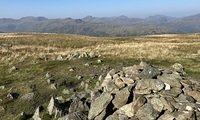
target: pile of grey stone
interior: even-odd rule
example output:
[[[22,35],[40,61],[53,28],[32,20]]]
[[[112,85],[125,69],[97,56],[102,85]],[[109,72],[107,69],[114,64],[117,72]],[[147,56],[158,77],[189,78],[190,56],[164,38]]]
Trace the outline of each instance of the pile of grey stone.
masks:
[[[78,52],[72,53],[73,54],[64,55],[67,57],[65,57],[62,55],[58,55],[56,58],[56,60],[72,60],[80,58],[94,58],[99,56],[97,55],[96,54],[96,53],[92,51],[90,52],[86,53],[88,52],[83,52],[82,54]]]
[[[63,111],[60,113],[59,120],[196,120],[200,114],[200,83],[196,80],[188,77],[184,77],[185,73],[182,65],[177,63],[172,66],[172,68],[166,69],[160,69],[153,66],[142,61],[139,65],[135,65],[126,67],[119,71],[113,69],[109,71],[103,80],[101,79],[94,90],[87,90],[80,93],[75,94],[68,99],[71,103],[67,112]],[[52,111],[51,115],[55,114]],[[60,111],[60,109],[54,111]],[[54,107],[57,108],[58,105]]]

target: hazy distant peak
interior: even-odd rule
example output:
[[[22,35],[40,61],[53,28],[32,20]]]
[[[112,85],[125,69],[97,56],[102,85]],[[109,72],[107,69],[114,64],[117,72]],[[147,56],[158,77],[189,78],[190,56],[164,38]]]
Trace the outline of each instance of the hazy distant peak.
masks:
[[[39,21],[39,22],[43,21],[48,20],[47,18],[43,17],[35,17],[29,16],[27,17],[23,17],[19,20],[26,21]]]

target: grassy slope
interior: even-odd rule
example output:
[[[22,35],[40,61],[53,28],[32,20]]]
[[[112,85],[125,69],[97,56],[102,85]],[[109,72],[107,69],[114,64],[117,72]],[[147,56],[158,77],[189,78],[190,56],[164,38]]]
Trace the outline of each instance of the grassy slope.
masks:
[[[142,60],[153,64],[157,66],[168,67],[172,65],[176,62],[183,64],[188,75],[196,78],[200,78],[200,58],[196,51],[200,48],[200,34],[176,35],[162,35],[154,36],[132,37],[91,37],[75,35],[53,34],[44,34],[22,33],[18,33],[14,34],[0,34],[0,44],[13,44],[12,48],[4,47],[0,47],[0,86],[5,84],[5,89],[0,91],[0,99],[2,99],[0,106],[5,107],[5,112],[0,112],[0,119],[11,119],[16,115],[24,111],[31,116],[37,106],[43,104],[49,100],[51,96],[63,96],[65,99],[71,95],[63,95],[62,90],[66,88],[75,87],[77,91],[83,90],[78,86],[82,80],[86,82],[90,85],[90,89],[98,79],[92,76],[104,74],[112,68],[118,69],[124,66],[132,65]],[[93,51],[102,56],[99,58],[83,58],[70,61],[55,61],[55,57],[60,54],[64,56],[71,53],[78,52],[80,53]],[[58,85],[58,90],[51,90],[44,75],[48,72],[52,74],[51,80],[53,78]],[[36,94],[33,100],[29,101],[24,101],[20,100],[20,97],[29,92],[33,92]],[[15,100],[9,100],[7,96],[9,88],[13,88],[11,92],[15,95]],[[12,66],[15,66],[19,69],[10,73],[9,70]],[[80,81],[74,76],[79,75],[84,76]],[[97,59],[102,59],[103,63],[97,63]],[[49,61],[43,61],[44,57],[48,57]],[[74,72],[69,71],[70,68],[75,68]],[[84,63],[90,63],[90,66],[85,66]]]

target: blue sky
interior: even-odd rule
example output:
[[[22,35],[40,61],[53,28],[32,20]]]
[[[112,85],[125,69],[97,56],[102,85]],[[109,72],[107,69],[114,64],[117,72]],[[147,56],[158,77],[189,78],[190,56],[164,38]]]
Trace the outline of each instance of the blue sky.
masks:
[[[150,16],[159,14],[171,16],[176,17],[180,17],[200,13],[200,0],[0,0],[1,7],[0,8],[0,18],[19,18],[27,16],[43,16],[49,18],[69,18],[67,17],[76,18],[82,18],[89,15],[96,17],[99,17],[106,16],[104,17],[125,15],[129,17],[137,17],[142,18]]]

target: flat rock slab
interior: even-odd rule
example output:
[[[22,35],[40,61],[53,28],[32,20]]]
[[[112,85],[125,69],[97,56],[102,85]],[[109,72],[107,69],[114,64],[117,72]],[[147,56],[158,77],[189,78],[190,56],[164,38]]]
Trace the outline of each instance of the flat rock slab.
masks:
[[[106,92],[105,92],[103,93],[102,93],[99,97],[95,99],[96,100],[92,102],[91,105],[88,116],[88,119],[93,119],[97,116],[105,109],[106,109],[106,108],[111,101],[113,97],[112,96],[110,93]]]

